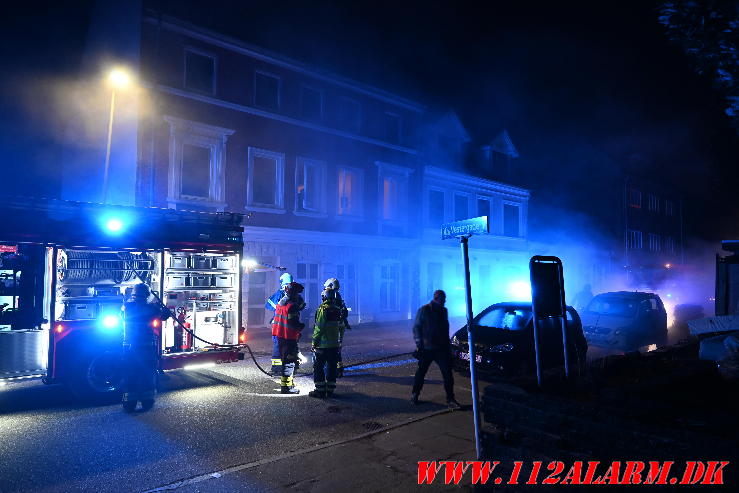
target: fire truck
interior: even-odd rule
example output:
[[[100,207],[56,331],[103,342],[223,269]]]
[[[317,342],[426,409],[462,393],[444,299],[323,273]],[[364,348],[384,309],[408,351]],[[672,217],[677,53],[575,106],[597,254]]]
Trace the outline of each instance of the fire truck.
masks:
[[[244,358],[238,344],[246,341],[246,332],[241,326],[241,257],[243,249],[242,216],[238,214],[197,212],[73,202],[49,199],[4,198],[0,204],[0,379],[43,377],[43,383],[64,383],[77,397],[98,398],[118,393],[121,382],[120,354],[123,334],[122,306],[136,283],[147,283],[156,301],[161,301],[174,315],[162,323],[154,323],[160,346],[159,369],[163,371],[196,366],[233,362]]]

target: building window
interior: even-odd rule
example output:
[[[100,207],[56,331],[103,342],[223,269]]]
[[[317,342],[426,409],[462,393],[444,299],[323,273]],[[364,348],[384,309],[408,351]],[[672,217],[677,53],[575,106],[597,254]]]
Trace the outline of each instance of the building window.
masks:
[[[393,177],[383,177],[383,202],[382,217],[386,220],[398,220],[400,217],[400,208],[399,204],[400,200],[399,193],[399,185],[397,179]]]
[[[518,205],[510,204],[504,204],[503,207],[503,232],[504,236],[513,237],[520,237],[520,208]]]
[[[275,111],[279,110],[280,106],[280,80],[278,77],[259,72],[255,72],[254,101],[255,105],[262,108]]]
[[[649,251],[654,252],[660,252],[661,248],[661,245],[660,236],[655,234],[648,234]]]
[[[337,211],[340,216],[349,216],[358,217],[362,215],[362,174],[360,170],[352,168],[342,168],[339,169],[338,178],[338,206]]]
[[[642,249],[642,234],[640,231],[632,230],[628,230],[627,244],[629,249]]]
[[[455,194],[454,199],[454,220],[458,221],[470,218],[469,217],[468,203],[469,201],[467,195]]]
[[[673,216],[674,214],[674,205],[673,201],[669,200],[665,200],[665,214],[669,216]]]
[[[215,94],[215,74],[216,60],[213,56],[187,49],[185,52],[185,67],[184,84],[185,88],[208,94]]]
[[[212,152],[210,147],[189,144],[185,143],[182,149],[182,159],[180,196],[190,199],[205,200],[209,199],[211,158]]]
[[[387,141],[391,143],[396,144],[400,143],[401,137],[401,123],[400,116],[392,113],[385,113],[385,137]]]
[[[657,196],[653,194],[649,193],[651,194],[648,194],[648,207],[649,211],[654,212],[658,212],[659,210],[659,200]]]
[[[479,217],[486,216],[490,219],[491,205],[491,200],[483,198],[478,198],[477,203],[477,216]]]
[[[445,196],[443,191],[437,190],[429,190],[428,195],[428,210],[427,225],[435,227],[439,227],[443,224],[445,217],[444,213],[445,201]]]
[[[303,297],[309,309],[313,312],[321,303],[321,296],[322,286],[319,277],[319,263],[313,263],[297,262],[296,280],[301,283],[304,287]],[[306,316],[305,320],[311,318]]]
[[[302,86],[301,89],[300,103],[301,117],[310,120],[321,120],[323,117],[323,93],[320,91],[306,86]]]
[[[635,208],[642,208],[642,195],[640,191],[633,189],[628,189],[628,206]]]
[[[284,211],[283,191],[284,175],[284,154],[251,147],[248,148],[247,208],[267,212]]]
[[[394,263],[389,264],[380,265],[380,309],[387,311],[393,311],[398,310],[398,297],[399,269],[398,264]]]
[[[325,162],[299,157],[296,163],[296,204],[295,211],[300,212],[325,213],[325,170],[326,166]]]
[[[355,264],[338,264],[336,267],[336,277],[339,281],[340,285],[340,292],[345,303],[348,308],[354,308],[355,313],[357,308],[356,299],[357,286]]]
[[[226,143],[229,136],[233,134],[233,130],[213,126],[169,116],[163,117],[170,127],[168,183],[167,203],[169,207],[175,208],[186,205],[190,207],[222,210],[225,206],[225,189],[224,166]]]
[[[361,125],[361,108],[360,103],[352,99],[344,97],[341,97],[339,101],[338,114],[338,123],[340,127],[355,132],[359,132]]]

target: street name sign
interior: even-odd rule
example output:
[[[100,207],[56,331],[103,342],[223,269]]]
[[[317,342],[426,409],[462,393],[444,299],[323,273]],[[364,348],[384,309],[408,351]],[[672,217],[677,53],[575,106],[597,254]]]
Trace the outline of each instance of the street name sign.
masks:
[[[442,240],[466,236],[484,234],[489,234],[489,226],[488,215],[449,223],[441,225]]]

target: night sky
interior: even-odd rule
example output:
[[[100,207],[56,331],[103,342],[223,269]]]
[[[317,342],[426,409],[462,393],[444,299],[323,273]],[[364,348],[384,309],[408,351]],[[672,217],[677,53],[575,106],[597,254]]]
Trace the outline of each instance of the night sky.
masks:
[[[507,128],[521,155],[517,165],[526,177],[520,183],[536,190],[548,186],[546,201],[560,207],[580,209],[591,197],[569,193],[568,186],[582,189],[598,177],[607,187],[616,169],[627,169],[649,177],[685,196],[689,233],[712,239],[739,235],[739,208],[732,189],[738,178],[739,141],[724,112],[724,101],[709,79],[694,73],[690,60],[666,38],[653,2],[482,2],[308,2],[226,2],[213,0],[206,2],[156,1],[146,5],[159,6],[176,16],[317,66],[400,94],[440,110],[455,108],[477,144],[489,143],[502,128]],[[2,63],[3,87],[7,87],[9,73],[27,75],[74,70],[88,20],[89,2],[77,2],[73,8],[37,3],[3,19],[3,35],[15,41],[3,43]],[[37,115],[31,120],[4,90],[1,144],[6,161],[24,159],[24,143],[49,144],[34,132],[40,127]],[[41,162],[47,154],[34,151],[32,159]],[[532,198],[533,206],[544,196]]]

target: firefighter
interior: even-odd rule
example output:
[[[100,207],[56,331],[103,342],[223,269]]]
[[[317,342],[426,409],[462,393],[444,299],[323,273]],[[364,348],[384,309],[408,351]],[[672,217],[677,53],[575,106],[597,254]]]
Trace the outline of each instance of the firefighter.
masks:
[[[342,297],[339,292],[340,286],[338,279],[330,278],[324,283],[324,290],[321,295],[324,302],[327,298],[327,291],[334,291],[336,302],[341,308],[341,313],[344,324],[346,330],[352,330],[348,322],[348,310]],[[337,377],[339,378],[343,377],[343,359],[340,349],[339,352],[337,366]],[[343,343],[343,339],[340,343],[340,348]]]
[[[312,397],[323,398],[332,396],[336,387],[337,369],[343,336],[346,326],[344,317],[342,313],[342,307],[337,298],[337,289],[325,290],[326,298],[319,307],[315,315],[315,323],[313,332],[311,348],[315,355],[314,370],[314,379],[315,389],[308,394]]]
[[[154,404],[156,392],[157,368],[159,347],[157,343],[162,323],[169,316],[159,305],[147,302],[151,291],[145,283],[134,285],[131,300],[125,303],[123,308],[124,328],[123,357],[124,373],[122,405],[125,412],[133,412],[140,401],[142,410],[149,410]]]
[[[286,286],[293,282],[293,276],[288,273],[283,273],[280,277],[280,288],[268,298],[265,304],[265,308],[274,312],[278,303],[282,299],[285,294],[284,290]],[[279,354],[279,347],[277,337],[273,335],[273,347],[271,363],[271,373],[276,376],[280,375],[282,364]],[[271,319],[270,325],[274,322]]]
[[[301,332],[305,325],[300,322],[300,313],[302,301],[300,294],[303,290],[303,286],[295,282],[291,282],[285,286],[285,295],[277,304],[272,325],[272,334],[277,340],[279,351],[278,355],[281,361],[280,388],[282,394],[298,394],[299,390],[294,388],[293,381],[293,375],[298,357],[298,341]]]

